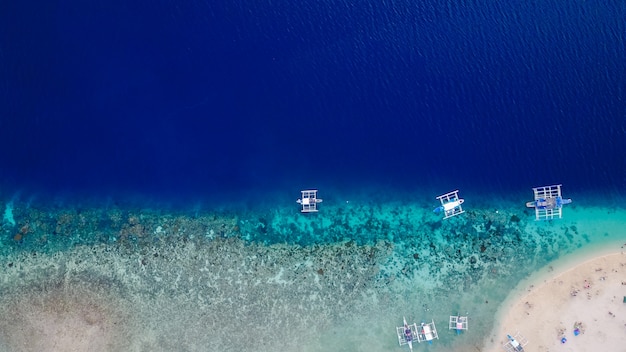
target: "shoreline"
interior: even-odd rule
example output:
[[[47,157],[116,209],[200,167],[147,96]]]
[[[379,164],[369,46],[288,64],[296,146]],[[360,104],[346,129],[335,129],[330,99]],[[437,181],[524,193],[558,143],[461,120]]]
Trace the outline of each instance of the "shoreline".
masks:
[[[502,345],[507,342],[506,335],[520,333],[529,341],[528,349],[538,351],[551,351],[557,348],[561,351],[585,351],[600,348],[607,350],[615,350],[626,343],[626,303],[621,302],[626,295],[626,252],[623,245],[617,250],[613,247],[603,247],[590,252],[582,253],[583,259],[577,258],[582,254],[574,253],[543,268],[518,284],[498,310],[492,332],[485,340],[485,351],[502,351]],[[577,335],[573,330],[578,327]],[[562,338],[566,339],[564,344]]]

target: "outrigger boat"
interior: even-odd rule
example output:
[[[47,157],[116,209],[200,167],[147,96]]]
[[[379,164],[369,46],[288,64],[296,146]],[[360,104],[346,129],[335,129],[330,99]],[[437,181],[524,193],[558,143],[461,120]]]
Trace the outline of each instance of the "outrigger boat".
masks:
[[[522,335],[518,332],[515,336],[507,335],[507,337],[508,341],[505,343],[503,347],[505,351],[510,352],[522,352],[524,351],[524,347],[528,344],[528,340]]]
[[[427,341],[430,344],[432,344],[433,339],[439,339],[437,331],[435,325],[434,320],[430,320],[432,321],[430,323],[422,322],[420,326],[419,325],[418,335],[417,337],[419,342]]]
[[[403,321],[404,325],[396,328],[397,332],[398,340],[400,346],[408,345],[411,352],[413,351],[413,346],[412,344],[414,340],[418,338],[418,329],[416,323],[409,325],[407,322],[405,317],[403,317]]]
[[[317,198],[317,194],[318,190],[301,190],[301,198],[296,201],[298,203],[302,206],[301,212],[304,213],[318,212],[317,205],[324,200]]]
[[[536,220],[550,220],[556,218],[554,217],[562,218],[562,206],[566,204],[570,204],[573,200],[562,198],[561,189],[561,184],[556,185],[546,186],[533,188],[534,197],[534,201],[528,202],[526,203],[526,207],[531,208],[535,208]]]
[[[464,203],[464,199],[459,198],[458,190],[456,190],[436,197],[436,199],[440,200],[441,205],[433,210],[436,213],[444,212],[444,219],[445,219],[464,213],[461,205]]]
[[[468,328],[468,317],[466,316],[462,316],[458,315],[456,316],[450,316],[449,323],[449,329],[458,331],[457,332],[457,334],[460,334],[462,330],[467,330]]]

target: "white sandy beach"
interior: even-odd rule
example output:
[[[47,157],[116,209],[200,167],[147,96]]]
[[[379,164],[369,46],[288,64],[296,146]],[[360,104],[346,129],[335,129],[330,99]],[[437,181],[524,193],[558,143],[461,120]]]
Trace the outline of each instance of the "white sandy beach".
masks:
[[[498,320],[487,351],[503,351],[502,347],[507,341],[507,334],[513,335],[519,332],[529,341],[524,351],[624,351],[626,347],[626,287],[626,255],[623,248],[619,251],[611,254],[603,254],[595,258],[582,261],[563,269],[553,270],[547,274],[551,277],[526,286],[524,293],[504,303],[502,314]],[[574,334],[578,327],[578,335]]]

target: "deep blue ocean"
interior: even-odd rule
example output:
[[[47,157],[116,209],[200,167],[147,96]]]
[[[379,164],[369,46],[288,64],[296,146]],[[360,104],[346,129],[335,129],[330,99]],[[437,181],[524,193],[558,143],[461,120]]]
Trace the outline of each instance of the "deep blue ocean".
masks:
[[[398,190],[431,189],[442,193],[457,188],[486,192],[525,192],[531,197],[530,187],[562,182],[568,192],[623,192],[626,182],[626,2],[609,0],[477,1],[412,0],[370,1],[292,1],[246,0],[224,1],[73,1],[4,1],[0,6],[0,183],[5,194],[17,191],[95,196],[142,196],[163,199],[236,200],[284,192],[292,202],[301,188],[337,189],[346,192],[377,188]]]

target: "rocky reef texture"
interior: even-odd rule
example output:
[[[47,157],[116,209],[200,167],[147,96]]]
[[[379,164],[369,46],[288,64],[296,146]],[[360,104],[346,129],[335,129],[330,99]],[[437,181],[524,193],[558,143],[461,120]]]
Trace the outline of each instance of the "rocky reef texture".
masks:
[[[374,246],[355,246],[347,245],[304,248],[282,245],[265,246],[245,243],[237,238],[218,238],[200,247],[194,242],[164,243],[136,252],[101,245],[83,246],[55,253],[20,253],[3,260],[0,309],[3,319],[0,329],[0,340],[6,343],[8,351],[70,351],[69,346],[85,346],[75,350],[106,351],[198,351],[207,350],[238,351],[253,350],[258,351],[295,350],[298,343],[314,341],[320,333],[335,321],[354,314],[367,300],[363,299],[373,290],[379,270],[377,264],[390,252],[390,247],[382,242]],[[36,340],[27,336],[37,333]]]
[[[471,211],[444,222],[429,210],[409,204],[386,204],[380,205],[351,205],[352,209],[328,206],[323,213],[307,217],[290,208],[234,214],[171,214],[149,210],[99,209],[35,209],[15,204],[16,226],[2,225],[0,284],[0,338],[2,350],[21,351],[208,351],[300,351],[355,350],[384,351],[396,346],[395,328],[404,316],[413,321],[435,319],[441,337],[430,349],[434,351],[473,346],[479,350],[492,326],[497,308],[517,282],[558,256],[614,237],[610,224],[618,224],[623,214],[599,210],[593,221],[581,221],[589,211],[570,212],[571,218],[538,224],[514,207]],[[471,330],[460,336],[446,328],[449,314],[469,313]],[[73,350],[66,346],[86,346]]]

